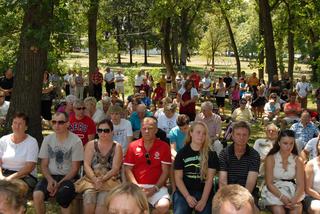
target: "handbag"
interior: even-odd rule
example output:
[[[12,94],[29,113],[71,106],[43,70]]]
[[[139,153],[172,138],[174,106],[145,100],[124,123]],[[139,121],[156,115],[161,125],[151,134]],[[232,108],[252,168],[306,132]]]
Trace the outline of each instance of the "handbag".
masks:
[[[78,193],[82,193],[86,190],[91,189],[95,189],[93,183],[90,178],[89,179],[86,175],[76,181],[74,184],[75,188],[75,191]],[[109,191],[115,187],[121,184],[120,180],[113,177],[104,182],[102,186],[98,191]]]

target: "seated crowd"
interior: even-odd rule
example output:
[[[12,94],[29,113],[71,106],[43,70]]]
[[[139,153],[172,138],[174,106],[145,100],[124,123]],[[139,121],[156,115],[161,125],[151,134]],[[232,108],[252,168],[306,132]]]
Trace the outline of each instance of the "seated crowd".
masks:
[[[45,201],[54,197],[60,208],[62,213],[72,213],[71,204],[78,194],[83,195],[83,213],[168,213],[172,204],[174,214],[203,213],[256,213],[265,208],[274,213],[301,213],[305,211],[309,213],[320,213],[320,166],[320,136],[317,121],[306,108],[305,100],[311,89],[304,76],[297,84],[294,91],[286,92],[287,98],[282,94],[281,87],[288,86],[290,82],[279,81],[276,75],[268,87],[254,74],[247,78],[243,72],[239,80],[230,76],[228,72],[215,83],[206,72],[203,79],[194,71],[188,76],[177,76],[178,90],[172,88],[170,77],[164,75],[153,90],[151,82],[152,76],[141,70],[135,78],[135,92],[124,102],[124,84],[125,78],[120,70],[116,74],[108,67],[104,76],[97,70],[93,78],[95,97],[83,96],[83,89],[71,90],[70,78],[65,78],[70,87],[64,89],[69,93],[62,104],[57,107],[52,115],[46,110],[46,118],[50,123],[53,132],[45,137],[39,149],[36,139],[27,134],[29,118],[23,113],[17,113],[13,116],[12,133],[0,138],[0,198],[7,198],[4,203],[0,203],[0,213],[10,209],[17,213],[24,213],[24,199],[32,199],[36,213],[46,213]],[[256,139],[252,148],[248,143],[252,136],[251,125],[259,123],[265,127],[265,138]],[[226,97],[232,106],[232,113],[227,117],[225,107]],[[1,99],[5,94],[0,90],[0,108],[8,102]],[[104,79],[108,94],[102,95],[102,83]],[[46,89],[42,93],[48,93],[50,84],[46,76]],[[229,123],[222,137],[224,120]],[[83,85],[83,80],[75,78],[78,86]],[[199,113],[195,105],[202,99]],[[39,168],[42,176],[38,176]]]

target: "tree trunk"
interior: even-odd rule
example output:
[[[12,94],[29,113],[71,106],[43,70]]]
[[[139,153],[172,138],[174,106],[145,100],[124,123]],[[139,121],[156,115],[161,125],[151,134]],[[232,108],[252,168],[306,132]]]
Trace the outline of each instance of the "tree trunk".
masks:
[[[133,64],[133,60],[132,56],[133,52],[133,48],[132,39],[130,35],[129,38],[129,56],[130,62],[128,63]],[[130,9],[128,12],[128,21],[127,26],[129,34],[133,33],[132,32],[131,19]]]
[[[181,43],[180,60],[180,65],[182,66],[186,66],[186,63],[188,55],[188,31],[189,33],[188,24],[188,10],[186,9],[182,9],[181,12],[181,26],[180,24],[181,30]]]
[[[180,65],[179,60],[178,44],[178,34],[177,29],[172,33],[173,46],[173,48],[172,46],[174,56],[173,59],[174,64],[179,66]],[[173,26],[173,28],[177,28],[176,27],[177,26]]]
[[[263,19],[264,33],[264,37],[266,56],[266,69],[268,73],[268,81],[270,82],[272,79],[273,75],[278,73],[277,67],[276,52],[274,42],[273,29],[271,16],[270,12],[270,8],[269,1],[267,0],[259,0],[259,9],[261,13]]]
[[[117,64],[121,64],[121,46],[120,31],[120,26],[121,28],[118,18],[118,16],[115,16],[113,19],[115,27],[116,27],[116,38],[118,50],[117,57]]]
[[[144,64],[147,65],[148,64],[147,57],[147,39],[145,38],[143,38],[144,42]]]
[[[237,48],[236,42],[235,41],[234,36],[229,20],[224,12],[223,11],[223,15],[225,20],[229,35],[231,43],[231,45],[233,49],[235,55],[237,70],[237,76],[240,77],[241,73],[241,67],[239,54]]]
[[[312,73],[312,80],[316,82],[319,78],[318,77],[318,70],[319,68],[317,60],[318,62],[320,55],[319,49],[318,51],[317,43],[319,43],[319,38],[320,38],[318,34],[312,29],[311,31],[310,29],[310,41],[311,51],[310,55],[311,63],[310,61]]]
[[[90,80],[91,80],[92,73],[96,70],[98,66],[97,65],[98,56],[97,45],[96,32],[97,34],[97,18],[99,6],[99,0],[90,0],[90,6],[88,12],[88,30],[89,50],[89,76]],[[90,81],[89,82],[89,92],[90,96],[93,96],[93,85],[91,81]]]
[[[41,0],[28,2],[24,11],[24,17],[21,30],[19,50],[17,55],[16,70],[10,106],[6,119],[9,123],[6,123],[6,132],[11,132],[12,116],[17,112],[23,112],[28,115],[30,119],[27,132],[37,139],[38,143],[42,142],[41,107],[41,100],[43,76],[44,70],[46,70],[47,63],[47,59],[51,29],[50,23],[53,13],[54,4],[52,0],[41,1]],[[43,32],[40,34],[36,32]]]
[[[171,57],[170,44],[170,36],[171,26],[171,22],[170,18],[165,18],[167,19],[164,19],[162,24],[163,36],[163,47],[165,64],[167,75],[170,75],[172,78],[173,82],[173,86],[174,88],[176,87],[175,76],[176,78],[175,72],[173,68]]]
[[[292,81],[293,79],[294,61],[294,29],[293,20],[294,18],[291,12],[289,5],[287,5],[288,9],[288,36],[287,40],[288,46],[288,58],[289,56],[288,63],[288,73]]]
[[[212,44],[211,49],[211,63],[213,69],[215,66],[215,50]]]
[[[260,41],[259,50],[259,54],[258,61],[259,65],[258,70],[259,79],[264,79],[264,47],[263,40],[264,36],[263,23],[263,19],[261,14],[261,10],[259,10],[259,43]]]

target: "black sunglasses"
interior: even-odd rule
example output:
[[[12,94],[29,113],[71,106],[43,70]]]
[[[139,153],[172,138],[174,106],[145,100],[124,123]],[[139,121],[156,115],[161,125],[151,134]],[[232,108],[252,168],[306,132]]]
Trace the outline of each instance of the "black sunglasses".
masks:
[[[85,110],[87,108],[83,107],[78,107],[75,109],[80,110]]]
[[[102,133],[102,132],[106,133],[110,133],[111,131],[112,130],[108,128],[104,129],[98,128],[97,131],[98,133]]]
[[[151,165],[151,163],[150,154],[148,153],[146,153],[145,156],[147,160],[147,164],[150,165]]]
[[[66,123],[67,122],[62,120],[60,121],[53,120],[51,121],[52,125],[59,124],[57,125],[62,125]]]

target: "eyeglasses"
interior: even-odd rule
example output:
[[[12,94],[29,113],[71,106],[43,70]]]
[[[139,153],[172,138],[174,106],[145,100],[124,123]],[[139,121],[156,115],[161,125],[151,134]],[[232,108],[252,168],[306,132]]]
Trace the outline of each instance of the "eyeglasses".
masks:
[[[271,133],[276,133],[278,131],[276,130],[268,129],[267,131]]]
[[[81,110],[85,110],[87,108],[85,107],[77,107],[76,109],[80,111]]]
[[[112,130],[108,128],[104,129],[98,128],[97,131],[98,133],[102,133],[102,132],[106,133],[110,133],[111,131]]]
[[[55,124],[62,125],[66,123],[67,122],[62,120],[60,121],[53,120],[51,121],[52,125],[57,125]]]
[[[145,156],[147,160],[147,164],[150,165],[151,165],[151,163],[150,154],[148,153],[146,153]]]

